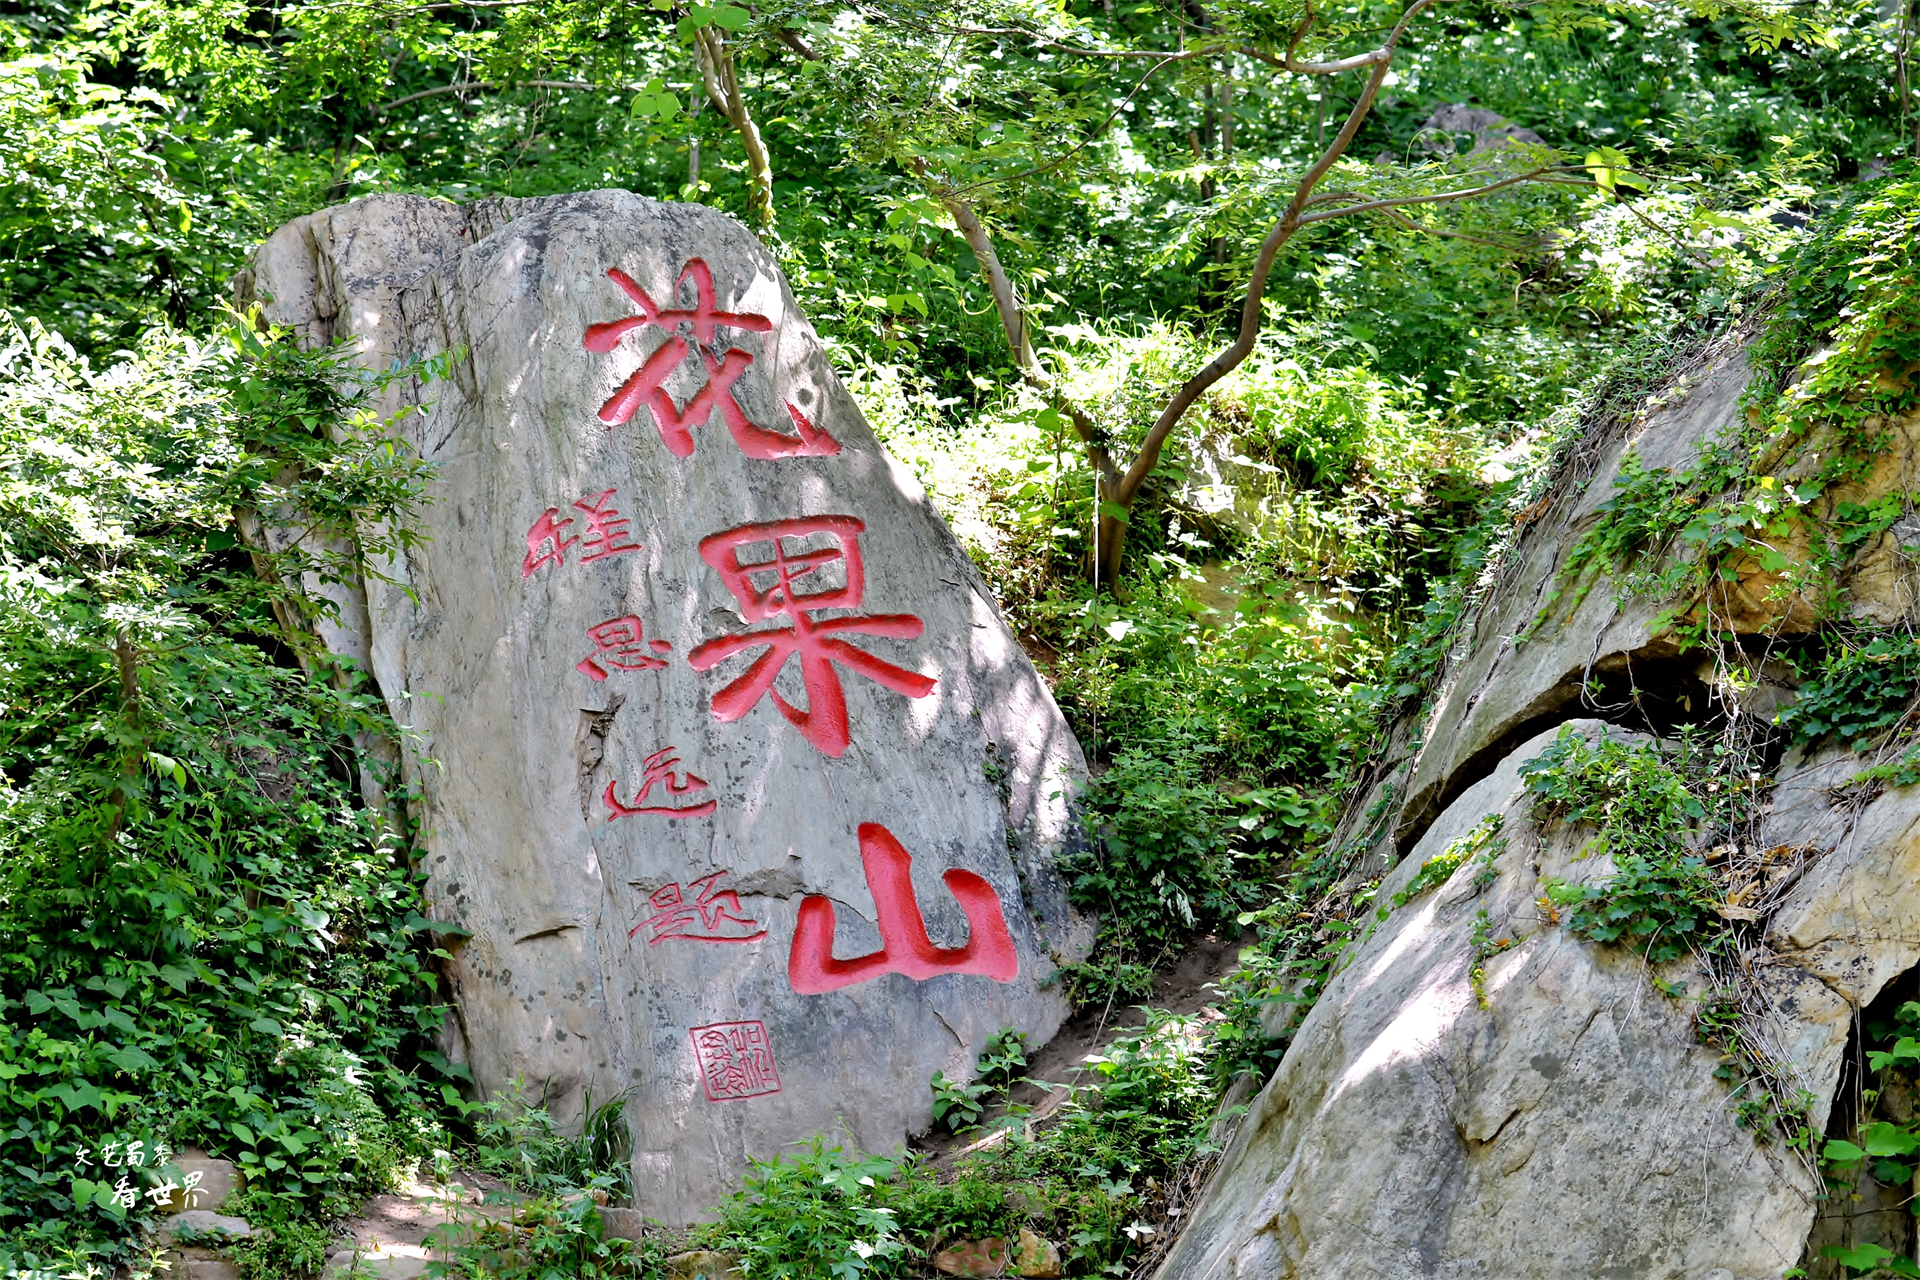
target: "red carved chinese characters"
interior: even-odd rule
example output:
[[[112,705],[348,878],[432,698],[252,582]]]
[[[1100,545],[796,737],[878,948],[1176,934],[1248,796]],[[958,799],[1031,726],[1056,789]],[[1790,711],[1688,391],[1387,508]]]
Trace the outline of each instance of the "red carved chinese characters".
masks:
[[[718,802],[711,799],[699,804],[681,807],[665,804],[644,804],[655,785],[662,785],[667,796],[685,795],[708,788],[706,781],[688,771],[676,778],[673,771],[682,763],[670,746],[649,755],[643,763],[644,773],[642,781],[631,801],[623,803],[616,796],[617,780],[611,780],[603,795],[603,801],[609,811],[608,821],[639,815],[663,816],[673,819],[708,815],[715,811]]]
[[[713,1024],[689,1030],[706,1097],[713,1102],[745,1099],[779,1092],[781,1087],[764,1024],[758,1020]]]
[[[896,972],[920,982],[942,973],[980,974],[1005,984],[1018,977],[1018,960],[999,899],[990,884],[978,874],[958,869],[947,870],[942,879],[960,905],[969,925],[968,941],[960,948],[937,948],[930,941],[910,878],[911,855],[884,826],[868,822],[857,828],[863,868],[875,902],[882,949],[850,960],[834,959],[835,911],[830,898],[810,894],[800,905],[789,961],[790,987],[800,995],[820,994]]]
[[[924,628],[920,617],[902,614],[817,618],[818,611],[861,607],[865,578],[858,541],[865,523],[848,516],[819,516],[744,526],[710,536],[700,542],[700,556],[719,573],[750,625],[785,615],[792,625],[717,637],[690,650],[687,662],[697,671],[706,671],[735,654],[758,647],[767,650],[740,676],[713,696],[711,713],[722,722],[738,721],[765,695],[818,751],[839,758],[852,742],[846,702],[836,663],[910,698],[926,697],[935,688],[935,680],[894,665],[835,637],[842,633],[904,638],[917,638]],[[772,686],[789,657],[798,653],[808,706],[805,712],[792,706]],[[746,563],[739,558],[743,547],[771,543],[771,559]],[[834,588],[824,571],[836,563],[844,569],[844,584]],[[817,534],[829,538],[828,546],[809,550],[802,546]],[[762,589],[754,580],[769,573],[773,580]]]
[[[670,335],[601,407],[598,417],[611,426],[627,423],[644,403],[649,409],[664,444],[675,457],[688,458],[696,447],[690,428],[705,423],[717,407],[741,452],[753,459],[834,455],[841,445],[813,424],[790,402],[786,406],[799,434],[792,437],[750,422],[736,400],[731,387],[756,358],[749,352],[730,348],[720,355],[715,347],[718,327],[770,333],[773,323],[765,316],[717,310],[712,272],[701,258],[690,259],[674,285],[674,302],[689,279],[694,284],[695,304],[692,309],[660,308],[631,278],[616,268],[606,274],[640,309],[642,314],[588,327],[583,338],[586,349],[598,353],[610,352],[630,330],[656,325]],[[696,349],[708,374],[706,384],[683,406],[677,406],[663,384]],[[691,342],[679,332],[682,325],[690,327]]]
[[[643,623],[638,616],[628,615],[605,621],[587,628],[587,635],[595,647],[595,653],[577,664],[575,668],[597,683],[608,679],[609,670],[632,671],[664,668],[669,664],[662,658],[653,655],[669,652],[672,646],[664,640],[645,640]]]
[[[611,505],[610,500],[616,489],[608,489],[597,496],[590,505],[584,498],[571,505],[585,514],[587,527],[582,536],[582,565],[607,556],[643,549],[640,545],[631,541],[629,533],[630,521]]]
[[[647,900],[657,913],[636,925],[629,933],[630,939],[645,927],[652,930],[648,943],[650,947],[670,938],[727,943],[744,943],[757,941],[767,936],[767,931],[745,915],[737,892],[718,889],[718,882],[729,873],[718,871],[688,883],[684,889],[677,883],[655,890]]]
[[[546,564],[564,565],[566,552],[577,544],[582,546],[580,563],[585,564],[612,555],[641,550],[642,546],[630,539],[630,521],[610,503],[616,489],[607,489],[590,500],[583,497],[571,506],[585,515],[586,527],[581,533],[568,535],[567,529],[576,523],[575,518],[556,519],[560,509],[551,506],[531,526],[526,534],[527,551],[522,564],[523,581]]]

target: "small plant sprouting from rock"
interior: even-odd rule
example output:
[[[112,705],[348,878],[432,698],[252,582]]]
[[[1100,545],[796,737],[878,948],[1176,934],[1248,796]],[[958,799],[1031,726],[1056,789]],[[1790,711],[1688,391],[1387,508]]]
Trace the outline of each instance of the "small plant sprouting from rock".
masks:
[[[1010,1090],[1028,1064],[1023,1034],[1009,1027],[991,1037],[977,1060],[974,1082],[968,1083],[947,1078],[942,1071],[935,1071],[930,1081],[933,1093],[932,1113],[935,1123],[955,1133],[978,1124],[993,1095]]]
[[[1672,760],[1653,742],[1627,744],[1606,737],[1594,743],[1569,727],[1539,756],[1520,769],[1532,792],[1535,822],[1593,823],[1599,830],[1579,856],[1610,855],[1616,874],[1599,882],[1578,884],[1549,878],[1545,883],[1545,907],[1571,931],[1596,942],[1615,942],[1632,948],[1656,963],[1677,958],[1705,939],[1719,922],[1714,879],[1704,860],[1689,850],[1689,838],[1696,824],[1709,817],[1709,809],[1686,775],[1698,771],[1700,747],[1684,737]]]
[[[1494,939],[1494,925],[1489,911],[1483,907],[1476,914],[1470,945],[1471,960],[1469,972],[1469,984],[1479,1006],[1483,1009],[1490,1007],[1485,988],[1485,964],[1487,960],[1518,945],[1524,938],[1503,936]]]
[[[1473,878],[1476,886],[1483,887],[1491,883],[1496,875],[1493,863],[1507,846],[1500,834],[1504,816],[1498,812],[1484,816],[1472,830],[1448,844],[1442,852],[1426,860],[1406,886],[1392,897],[1394,907],[1401,907],[1427,891],[1447,882],[1461,865],[1472,859],[1477,868]]]

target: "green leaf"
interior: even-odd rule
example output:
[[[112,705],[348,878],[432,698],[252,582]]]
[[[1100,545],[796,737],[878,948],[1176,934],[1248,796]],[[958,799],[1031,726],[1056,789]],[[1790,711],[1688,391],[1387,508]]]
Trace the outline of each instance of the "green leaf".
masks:
[[[112,1051],[107,1054],[108,1059],[125,1071],[131,1074],[147,1071],[157,1071],[162,1066],[159,1062],[143,1050],[135,1046],[125,1046]]]
[[[1828,1142],[1822,1153],[1823,1159],[1835,1163],[1850,1164],[1865,1158],[1868,1153],[1847,1140],[1836,1139]]]
[[[1888,1122],[1878,1122],[1869,1126],[1863,1132],[1866,1154],[1878,1157],[1896,1156],[1909,1154],[1920,1148],[1920,1135]]]
[[[1869,1242],[1854,1247],[1828,1246],[1821,1251],[1821,1257],[1834,1259],[1850,1269],[1865,1270],[1878,1267],[1896,1256],[1883,1246]]]

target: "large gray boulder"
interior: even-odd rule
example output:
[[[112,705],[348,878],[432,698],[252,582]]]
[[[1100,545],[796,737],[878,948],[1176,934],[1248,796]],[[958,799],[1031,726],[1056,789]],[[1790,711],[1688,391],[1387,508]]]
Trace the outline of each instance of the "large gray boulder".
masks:
[[[1678,354],[1676,372],[1624,412],[1601,415],[1571,448],[1546,495],[1518,515],[1520,528],[1462,629],[1429,703],[1402,716],[1349,805],[1335,844],[1357,850],[1350,887],[1382,877],[1374,903],[1387,904],[1431,858],[1498,813],[1503,843],[1481,878],[1466,871],[1367,926],[1289,1045],[1160,1271],[1159,1280],[1379,1277],[1640,1277],[1746,1280],[1802,1267],[1816,1280],[1843,1273],[1823,1248],[1874,1243],[1911,1253],[1905,1183],[1824,1184],[1817,1157],[1826,1136],[1859,1135],[1877,1117],[1910,1118],[1912,1094],[1901,1083],[1874,1100],[1863,1032],[1920,992],[1920,791],[1859,776],[1910,746],[1905,735],[1869,753],[1792,747],[1772,719],[1794,696],[1795,674],[1777,659],[1829,618],[1911,629],[1920,597],[1920,522],[1906,517],[1859,544],[1818,583],[1795,582],[1749,556],[1735,559],[1694,598],[1653,599],[1603,572],[1569,570],[1628,466],[1685,472],[1703,445],[1730,440],[1747,412],[1747,331]],[[1613,874],[1607,857],[1581,855],[1592,830],[1535,827],[1517,769],[1564,727],[1617,736],[1705,722],[1740,750],[1751,806],[1742,822],[1699,842],[1713,869],[1717,913],[1737,925],[1714,959],[1649,968],[1635,952],[1569,934],[1542,895],[1547,877],[1583,882]],[[1816,523],[1920,486],[1920,413],[1884,422],[1873,467],[1809,504]],[[1831,443],[1815,435],[1758,460],[1753,470],[1786,487],[1806,478]],[[1678,623],[1705,618],[1731,642],[1722,651],[1682,645]],[[1790,561],[1805,554],[1803,529],[1775,541]],[[1483,962],[1482,1002],[1470,974]]]
[[[1376,919],[1305,1020],[1280,1068],[1256,1100],[1189,1227],[1161,1269],[1161,1277],[1255,1280],[1337,1277],[1631,1277],[1635,1280],[1777,1277],[1799,1259],[1820,1189],[1818,1176],[1781,1143],[1761,1144],[1740,1122],[1715,1069],[1720,1053],[1699,1043],[1689,1003],[1660,994],[1638,955],[1593,945],[1549,923],[1535,905],[1548,876],[1579,883],[1612,874],[1607,858],[1579,856],[1592,830],[1535,826],[1519,765],[1547,748],[1553,729],[1513,749],[1492,772],[1459,796],[1379,889],[1383,906],[1433,857],[1498,813],[1500,834],[1442,884]],[[1819,1012],[1825,1034],[1801,1051],[1827,1068],[1845,1041],[1844,1003],[1830,996]],[[1654,975],[1700,992],[1705,979],[1689,962]],[[1582,734],[1628,736],[1597,721],[1574,720]]]
[[[930,1123],[930,1074],[966,1075],[988,1036],[1008,1026],[1045,1041],[1067,1011],[1047,980],[1059,960],[1084,956],[1090,932],[1068,909],[1054,857],[1080,838],[1069,799],[1085,768],[1076,742],[974,568],[910,474],[889,458],[853,404],[765,248],[716,211],[601,191],[467,205],[381,195],[297,219],[266,241],[241,289],[311,342],[353,340],[370,368],[405,356],[454,354],[446,381],[394,387],[384,408],[420,407],[395,430],[437,469],[422,543],[342,595],[328,643],[368,665],[403,727],[435,917],[466,929],[449,969],[459,1031],[453,1048],[488,1095],[519,1083],[562,1115],[628,1093],[640,1203],[649,1216],[684,1221],[726,1194],[747,1162],[819,1133],[875,1151]]]

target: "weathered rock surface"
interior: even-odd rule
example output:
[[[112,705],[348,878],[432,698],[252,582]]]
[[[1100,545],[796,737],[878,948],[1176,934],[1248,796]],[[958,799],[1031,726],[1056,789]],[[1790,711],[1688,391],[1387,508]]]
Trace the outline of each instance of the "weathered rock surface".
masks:
[[[244,1179],[233,1162],[213,1158],[197,1148],[187,1148],[172,1156],[163,1172],[168,1179],[180,1185],[160,1207],[163,1213],[178,1214],[190,1210],[218,1212],[236,1192],[244,1188]]]
[[[1661,996],[1636,955],[1598,947],[1540,921],[1534,902],[1545,876],[1580,882],[1612,873],[1605,857],[1575,859],[1589,832],[1534,828],[1518,767],[1550,742],[1552,730],[1522,745],[1453,803],[1379,890],[1384,904],[1430,859],[1493,812],[1505,818],[1494,881],[1480,887],[1472,863],[1377,923],[1321,997],[1223,1159],[1221,1171],[1161,1273],[1165,1277],[1603,1277],[1694,1280],[1721,1266],[1737,1277],[1777,1276],[1798,1261],[1820,1188],[1818,1179],[1780,1144],[1762,1146],[1736,1121],[1712,1051],[1696,1041],[1689,1004]],[[1490,939],[1514,944],[1484,958],[1484,1008],[1472,990],[1473,933],[1483,909]],[[1576,722],[1587,734],[1622,733],[1592,720]],[[1679,964],[1666,980],[1701,982]]]
[[[1018,1234],[1015,1249],[1014,1274],[1034,1280],[1054,1280],[1062,1274],[1063,1266],[1058,1247],[1050,1241],[1027,1228],[1022,1228]]]
[[[358,1250],[341,1250],[330,1256],[326,1272],[327,1280],[346,1280],[350,1277],[368,1280],[408,1280],[427,1275],[434,1262],[434,1254],[425,1246],[394,1244]]]
[[[1689,367],[1620,432],[1588,443],[1592,453],[1571,484],[1530,513],[1507,580],[1474,618],[1464,660],[1448,674],[1405,782],[1395,838],[1405,849],[1452,798],[1481,777],[1517,742],[1586,708],[1624,705],[1635,689],[1656,714],[1683,721],[1704,718],[1714,663],[1707,653],[1683,655],[1667,621],[1675,602],[1629,595],[1603,574],[1573,578],[1565,571],[1577,543],[1599,521],[1629,453],[1647,470],[1686,471],[1704,444],[1722,438],[1742,422],[1742,397],[1751,376],[1738,333],[1695,354]],[[1858,549],[1828,584],[1848,612],[1885,627],[1911,617],[1920,594],[1920,573],[1909,547],[1920,547],[1920,523],[1902,522]],[[1710,599],[1692,605],[1709,611],[1717,630],[1742,635],[1797,636],[1810,631],[1820,603],[1784,589],[1780,576],[1746,561],[1736,565],[1737,581],[1717,584]],[[1920,417],[1891,423],[1881,460],[1863,482],[1834,487],[1814,503],[1812,515],[1828,519],[1842,502],[1861,505],[1920,486]],[[1807,443],[1806,458],[1780,467],[1779,484],[1792,484],[1822,451],[1818,440]],[[1747,710],[1770,715],[1780,701],[1778,690],[1763,689],[1746,697]]]
[[[742,1280],[743,1274],[739,1269],[739,1260],[735,1255],[709,1250],[691,1250],[669,1257],[665,1263],[665,1271],[670,1280]],[[625,1238],[638,1240],[641,1236],[634,1234]],[[617,1211],[612,1212],[634,1213],[633,1210]],[[603,1211],[604,1218],[609,1211]]]
[[[1006,1274],[1013,1260],[1012,1248],[1004,1237],[986,1237],[978,1240],[962,1241],[937,1252],[932,1259],[934,1269],[944,1274],[976,1280],[986,1280]]]
[[[163,1240],[188,1239],[196,1241],[223,1239],[236,1240],[249,1238],[255,1233],[249,1222],[237,1216],[221,1214],[209,1209],[191,1209],[173,1215],[162,1224]]]
[[[386,408],[421,405],[396,431],[438,470],[422,543],[342,601],[327,641],[368,666],[413,743],[409,753],[436,916],[471,933],[453,944],[460,1056],[488,1094],[517,1082],[564,1116],[628,1091],[640,1208],[666,1221],[693,1216],[728,1190],[747,1160],[824,1131],[881,1151],[930,1121],[929,1075],[967,1072],[989,1034],[1008,1026],[1044,1041],[1064,1016],[1063,998],[1042,986],[1058,957],[1084,954],[1089,930],[1069,913],[1053,857],[1078,838],[1068,797],[1085,766],[1064,721],[970,563],[910,476],[889,460],[845,391],[766,251],[736,223],[710,210],[604,191],[461,206],[402,196],[373,197],[296,220],[265,243],[243,288],[310,340],[352,339],[368,365],[452,353],[447,381],[394,386]]]
[[[1920,593],[1920,522],[1897,520],[1801,593],[1753,560],[1735,561],[1701,600],[1634,597],[1602,573],[1576,579],[1567,566],[1632,455],[1646,469],[1686,470],[1701,447],[1739,426],[1748,368],[1736,333],[1705,348],[1624,424],[1602,425],[1578,446],[1552,493],[1524,513],[1512,557],[1473,616],[1428,709],[1406,715],[1339,835],[1371,851],[1362,878],[1385,874],[1375,902],[1385,904],[1432,857],[1494,812],[1505,822],[1493,880],[1479,887],[1468,872],[1390,912],[1353,947],[1256,1100],[1159,1275],[1165,1280],[1295,1277],[1672,1277],[1676,1280],[1748,1280],[1802,1266],[1817,1280],[1842,1274],[1823,1246],[1870,1243],[1911,1252],[1903,1185],[1836,1196],[1769,1123],[1743,1128],[1736,1110],[1770,1087],[1784,1106],[1803,1104],[1815,1133],[1857,1133],[1862,1120],[1860,1027],[1920,993],[1920,789],[1862,785],[1857,775],[1874,760],[1838,748],[1777,758],[1782,735],[1761,729],[1795,694],[1778,649],[1809,637],[1825,608],[1882,628],[1912,623]],[[1534,829],[1516,770],[1566,725],[1612,735],[1712,721],[1751,752],[1752,818],[1711,851],[1722,915],[1746,923],[1727,958],[1742,1048],[1774,1074],[1733,1088],[1713,1076],[1721,1055],[1701,1044],[1693,1021],[1709,979],[1692,961],[1651,972],[1636,953],[1571,936],[1539,902],[1545,877],[1587,882],[1613,873],[1608,858],[1574,856],[1592,830]],[[1826,490],[1809,508],[1816,522],[1920,486],[1920,419],[1877,423],[1884,446],[1867,476]],[[1745,650],[1683,652],[1672,622],[1704,612]],[[1829,443],[1816,437],[1755,467],[1784,487],[1808,475]],[[1484,1005],[1470,980],[1475,958],[1484,961]]]

